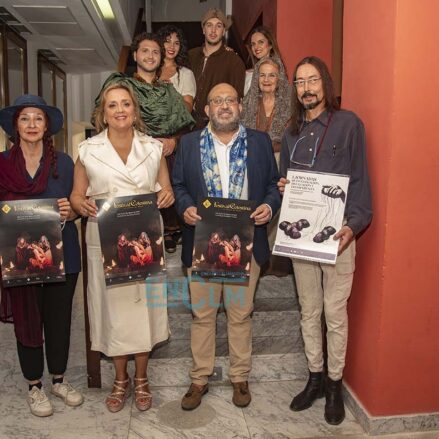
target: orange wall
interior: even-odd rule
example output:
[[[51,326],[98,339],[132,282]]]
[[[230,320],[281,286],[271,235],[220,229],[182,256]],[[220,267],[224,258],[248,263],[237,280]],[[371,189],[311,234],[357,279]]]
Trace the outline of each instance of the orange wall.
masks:
[[[305,56],[314,55],[321,57],[331,69],[332,55],[332,16],[333,0],[235,0],[233,4],[233,17],[237,27],[244,39],[253,27],[255,22],[262,12],[263,18],[263,24],[275,32],[277,39],[288,73],[292,73],[296,64]]]
[[[294,70],[295,65],[303,58],[310,55],[315,55],[323,59],[331,70],[332,54],[332,16],[333,0],[277,0],[277,40],[290,77]]]
[[[350,0],[344,3],[343,105],[357,113],[365,121],[368,144],[368,154],[374,199],[375,214],[372,226],[360,240],[354,286],[349,306],[350,334],[345,379],[371,415],[390,415],[439,411],[439,323],[438,264],[439,234],[436,230],[439,215],[438,198],[434,177],[439,176],[439,131],[436,127],[439,101],[436,78],[439,69],[437,20],[439,5],[436,0]]]
[[[233,2],[232,9],[232,13],[236,25],[242,37],[245,39],[253,27],[258,18],[262,13],[263,19],[263,24],[271,29],[275,32],[276,30],[276,0],[237,0]]]

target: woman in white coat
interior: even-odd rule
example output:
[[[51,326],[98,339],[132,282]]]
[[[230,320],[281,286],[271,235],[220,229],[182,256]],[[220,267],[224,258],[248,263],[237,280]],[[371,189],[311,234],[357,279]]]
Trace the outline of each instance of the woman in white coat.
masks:
[[[140,117],[139,106],[131,89],[125,85],[113,84],[102,90],[100,104],[95,110],[94,119],[98,134],[79,145],[79,156],[75,166],[74,185],[70,203],[78,214],[89,217],[86,235],[88,271],[88,302],[92,350],[100,351],[113,358],[116,374],[112,391],[106,399],[106,406],[112,413],[122,409],[130,392],[131,383],[127,371],[128,356],[134,353],[136,373],[134,378],[135,404],[140,411],[150,409],[152,398],[148,388],[147,369],[148,355],[154,345],[167,339],[169,335],[166,300],[166,285],[162,284],[161,303],[150,304],[145,282],[106,287],[103,269],[101,248],[96,217],[97,211],[94,199],[157,192],[158,208],[168,207],[175,201],[160,142],[144,134],[144,125]],[[154,290],[156,298],[158,292],[156,284]]]

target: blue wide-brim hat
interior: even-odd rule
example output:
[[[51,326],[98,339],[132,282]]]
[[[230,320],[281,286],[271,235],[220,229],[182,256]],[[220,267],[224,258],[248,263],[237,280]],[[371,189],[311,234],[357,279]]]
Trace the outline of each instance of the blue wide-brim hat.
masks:
[[[49,121],[48,131],[52,134],[56,134],[63,127],[63,113],[56,107],[47,105],[47,104],[43,98],[39,96],[29,94],[25,94],[17,98],[12,106],[6,107],[0,110],[0,125],[7,134],[11,137],[15,137],[15,130],[13,124],[13,118],[15,113],[19,110],[26,107],[32,107],[41,109],[47,114]]]

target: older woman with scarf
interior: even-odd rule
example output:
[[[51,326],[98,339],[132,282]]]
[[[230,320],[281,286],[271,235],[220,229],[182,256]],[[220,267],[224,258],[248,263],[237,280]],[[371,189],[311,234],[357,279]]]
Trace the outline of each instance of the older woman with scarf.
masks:
[[[80,252],[77,231],[73,221],[76,217],[70,206],[69,198],[73,184],[73,161],[68,155],[55,151],[52,138],[63,126],[63,115],[56,107],[48,106],[43,98],[32,95],[24,95],[17,98],[13,105],[0,110],[0,125],[10,138],[14,139],[13,147],[0,155],[0,200],[12,200],[46,198],[56,198],[58,202],[62,232],[66,278],[65,282],[7,288],[1,287],[0,320],[14,324],[19,361],[24,377],[29,381],[29,390],[27,400],[32,414],[42,417],[51,415],[54,411],[52,405],[45,393],[41,382],[44,366],[44,344],[49,372],[53,375],[51,393],[60,398],[69,406],[77,406],[83,403],[83,396],[68,383],[64,376],[66,370],[69,350],[72,301],[80,266]]]
[[[275,57],[273,58],[266,58],[260,61],[255,65],[254,76],[250,89],[243,101],[243,110],[241,114],[241,120],[244,126],[266,132],[269,134],[273,144],[273,148],[277,162],[279,161],[280,147],[282,137],[291,115],[291,88],[280,58]]]
[[[291,89],[281,60],[276,57],[263,59],[255,65],[253,80],[249,91],[244,98],[241,119],[244,126],[262,131],[267,132],[271,139],[276,160],[279,167],[281,140],[286,127],[291,117]],[[271,255],[269,268],[263,268],[263,275],[271,274],[279,276],[283,276],[291,272],[291,262],[287,258]],[[275,217],[268,227],[268,238],[271,247],[274,242],[279,217]]]

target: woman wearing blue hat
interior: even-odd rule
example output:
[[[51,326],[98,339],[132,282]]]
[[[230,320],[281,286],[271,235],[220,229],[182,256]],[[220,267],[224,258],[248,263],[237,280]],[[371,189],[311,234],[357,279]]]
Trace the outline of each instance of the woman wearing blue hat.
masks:
[[[60,110],[47,104],[40,96],[24,95],[16,99],[13,105],[0,110],[0,125],[14,143],[11,149],[0,154],[0,200],[10,200],[44,198],[57,198],[62,226],[66,282],[59,283],[1,288],[0,320],[14,324],[19,361],[24,377],[29,381],[29,390],[27,400],[32,414],[39,416],[50,416],[53,412],[53,407],[45,393],[41,382],[44,366],[43,343],[45,347],[46,355],[49,372],[53,375],[51,393],[60,398],[68,405],[75,406],[82,404],[83,396],[68,383],[64,376],[67,364],[70,340],[70,330],[72,302],[80,266],[80,251],[76,226],[72,221],[77,217],[70,206],[69,198],[73,183],[73,161],[68,155],[55,151],[52,138],[63,126],[63,116]]]

